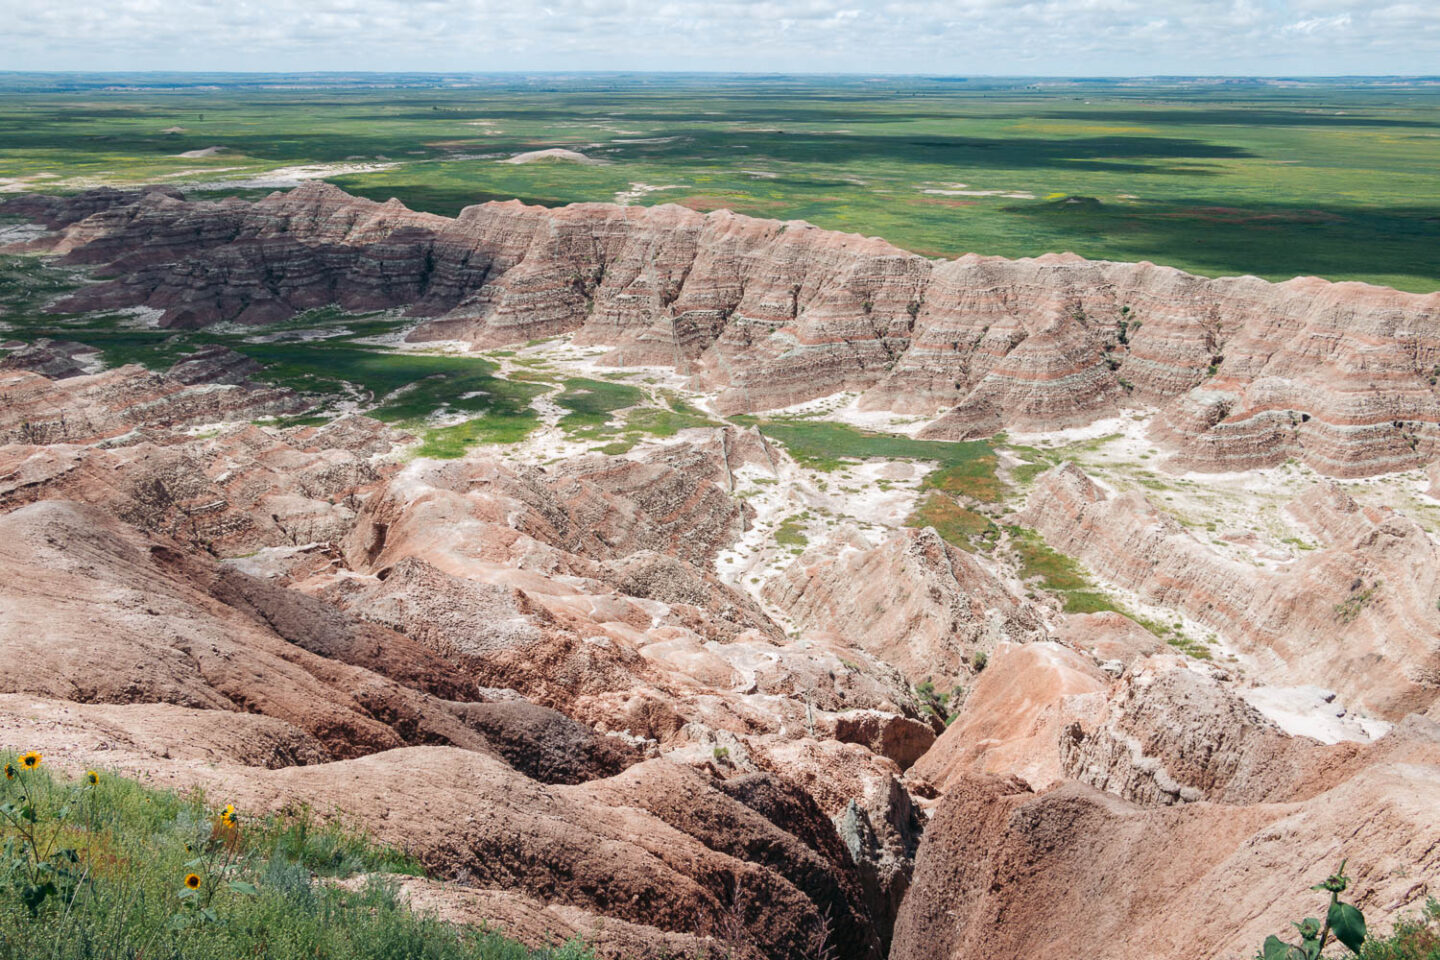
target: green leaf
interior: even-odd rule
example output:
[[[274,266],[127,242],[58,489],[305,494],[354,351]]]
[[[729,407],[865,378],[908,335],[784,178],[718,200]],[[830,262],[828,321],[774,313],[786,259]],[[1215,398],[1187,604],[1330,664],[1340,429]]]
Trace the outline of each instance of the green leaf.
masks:
[[[1277,937],[1272,935],[1266,939],[1263,945],[1261,954],[1262,960],[1287,960],[1290,947]]]
[[[237,880],[233,880],[228,883],[229,889],[240,894],[250,896],[254,896],[258,895],[258,889],[255,884],[249,882]]]
[[[1362,912],[1350,904],[1338,901],[1331,904],[1327,917],[1332,931],[1338,940],[1353,952],[1358,952],[1366,937],[1366,925]]]
[[[178,894],[178,898],[183,901],[188,900],[196,896],[197,891],[190,889],[187,887],[180,890]]]

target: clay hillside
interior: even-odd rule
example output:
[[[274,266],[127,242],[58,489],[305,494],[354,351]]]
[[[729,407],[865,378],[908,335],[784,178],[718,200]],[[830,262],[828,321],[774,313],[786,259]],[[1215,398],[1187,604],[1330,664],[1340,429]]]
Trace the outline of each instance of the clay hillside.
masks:
[[[327,407],[242,353],[212,344],[166,366],[94,362],[79,342],[11,343],[0,367],[0,646],[10,667],[0,673],[0,743],[272,811],[304,805],[415,853],[428,876],[405,884],[412,903],[540,945],[583,936],[599,956],[878,960],[1243,958],[1317,909],[1312,887],[1348,856],[1352,899],[1380,933],[1440,892],[1440,297],[1303,277],[1281,284],[1074,257],[926,259],[872,238],[677,206],[479,204],[450,219],[353,197],[319,182],[257,200],[189,201],[172,189],[16,196],[0,212],[44,227],[4,249],[74,271],[75,287],[43,305],[52,318],[116,314],[176,334],[260,337],[319,307],[407,318],[392,354],[445,350],[535,389],[532,432],[443,459],[417,443],[428,422],[368,417],[362,403]],[[676,428],[586,442],[625,407],[574,421],[580,375],[635,388],[640,413],[694,416]],[[809,432],[906,442],[825,459],[802,444]],[[978,485],[956,486],[963,441],[984,441]]]

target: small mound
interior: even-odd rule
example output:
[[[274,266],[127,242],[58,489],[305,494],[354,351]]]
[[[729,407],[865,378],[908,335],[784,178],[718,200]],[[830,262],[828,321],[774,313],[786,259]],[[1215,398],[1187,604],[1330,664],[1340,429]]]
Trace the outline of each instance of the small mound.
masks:
[[[1101,209],[1104,205],[1097,197],[1078,195],[1067,195],[1048,204],[1050,207],[1059,209],[1092,211]]]
[[[551,148],[547,149],[521,153],[498,162],[512,164],[522,164],[547,161],[571,162],[588,165],[602,165],[603,161],[589,157],[579,152],[562,148]]]
[[[192,159],[208,158],[226,150],[224,146],[209,146],[209,147],[183,152],[174,156],[181,158]]]

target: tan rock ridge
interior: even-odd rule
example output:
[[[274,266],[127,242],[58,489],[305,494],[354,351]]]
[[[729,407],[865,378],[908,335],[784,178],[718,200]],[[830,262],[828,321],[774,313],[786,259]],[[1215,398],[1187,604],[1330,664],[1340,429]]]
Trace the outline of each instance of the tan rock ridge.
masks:
[[[900,775],[934,739],[902,674],[874,657],[814,638],[791,641],[752,598],[716,577],[714,556],[744,533],[750,508],[726,492],[740,464],[784,456],[732,428],[690,432],[691,439],[536,469],[477,455],[462,461],[397,463],[389,454],[405,437],[366,418],[346,418],[318,428],[225,425],[192,438],[181,423],[153,428],[144,441],[114,446],[14,443],[0,449],[0,569],[16,571],[0,584],[0,647],[28,669],[5,676],[0,694],[16,694],[4,742],[115,744],[85,761],[192,782],[197,764],[227,764],[227,791],[259,769],[304,765],[317,771],[413,745],[444,745],[431,779],[457,777],[471,755],[492,759],[499,794],[614,779],[639,762],[648,771],[636,782],[607,789],[608,851],[573,891],[544,878],[570,872],[594,841],[595,808],[585,799],[541,866],[507,823],[482,847],[436,853],[435,870],[473,879],[479,857],[522,873],[484,875],[492,890],[524,890],[525,902],[575,907],[577,929],[623,919],[656,945],[710,937],[738,956],[805,957],[831,940],[846,956],[877,957],[907,883],[920,828]],[[632,859],[636,884],[653,870],[652,846],[679,812],[691,817],[669,868],[694,881],[685,910],[655,907],[666,873],[638,904],[584,899],[616,857]],[[671,769],[701,778],[654,802],[654,818],[635,812]],[[825,863],[800,852],[789,874],[769,855],[792,829]],[[742,797],[701,815],[674,805],[708,790]],[[780,826],[745,840],[743,806]],[[436,809],[415,814],[442,838],[456,814]],[[144,381],[150,374],[126,367],[111,379]],[[376,829],[389,808],[358,811]],[[314,795],[328,805],[345,791]]]
[[[1252,709],[1224,673],[1168,654],[1136,659],[1121,677],[1111,680],[1071,653],[1044,644],[1002,645],[945,735],[911,773],[945,788],[920,850],[911,892],[899,912],[892,958],[1071,957],[1074,917],[1085,916],[1095,939],[1090,954],[1107,958],[1249,955],[1265,937],[1317,908],[1307,884],[1286,878],[1326,877],[1342,856],[1363,867],[1352,891],[1378,931],[1382,913],[1419,906],[1434,890],[1440,866],[1429,821],[1440,786],[1440,724],[1411,715],[1378,742],[1326,744],[1287,735]]]
[[[386,837],[420,849],[419,822],[435,841],[424,857],[433,869],[501,889],[517,889],[662,931],[720,936],[770,957],[804,957],[829,939],[848,957],[876,957],[879,950],[861,884],[824,811],[814,805],[777,827],[706,783],[719,777],[656,760],[639,779],[607,785],[603,798],[538,791],[540,783],[575,784],[616,777],[644,753],[630,737],[606,738],[560,714],[475,684],[476,676],[552,693],[579,714],[600,712],[616,730],[629,728],[623,711],[605,712],[575,702],[581,692],[613,690],[628,699],[645,687],[692,718],[670,732],[672,751],[692,737],[713,744],[712,723],[735,748],[732,770],[807,767],[805,757],[788,759],[783,747],[805,734],[801,702],[789,708],[790,734],[778,730],[771,692],[748,704],[729,689],[684,679],[675,662],[650,660],[620,633],[597,645],[600,624],[575,615],[549,616],[509,590],[498,599],[519,619],[510,635],[480,622],[495,638],[487,645],[471,646],[457,624],[426,629],[414,610],[398,616],[413,638],[299,592],[144,536],[96,507],[43,499],[0,516],[0,565],[15,572],[0,589],[5,618],[0,643],[26,670],[6,675],[5,691],[27,695],[18,712],[32,717],[39,699],[115,704],[93,718],[133,743],[138,768],[175,763],[173,774],[194,783],[193,757],[219,755],[227,779],[209,782],[254,804],[303,800],[396,829]],[[898,768],[859,745],[843,764],[808,767],[822,785],[874,763],[873,777],[897,791]],[[267,796],[252,791],[246,762],[275,768],[301,762],[317,772]],[[420,592],[423,582],[399,560],[372,583]],[[422,804],[394,795],[393,763],[430,799]],[[333,761],[378,752],[386,758],[353,776]],[[393,747],[438,743],[462,750],[400,757]],[[453,825],[478,809],[491,812],[461,842]],[[830,846],[822,857],[783,832],[791,827]],[[455,807],[439,810],[432,784],[454,783]],[[625,602],[597,582],[592,609]],[[357,779],[374,785],[376,806],[357,805]],[[681,813],[690,818],[678,833],[663,824]],[[465,770],[492,784],[479,792]],[[574,877],[574,886],[555,887],[555,876]],[[508,655],[518,643],[530,652],[519,660]],[[716,806],[702,814],[696,804],[707,796]],[[619,899],[593,891],[629,890]],[[820,735],[831,718],[818,711]],[[395,817],[403,805],[418,819]]]
[[[1440,364],[1440,297],[1303,277],[1275,285],[1252,277],[1208,279],[1149,264],[1092,262],[1067,254],[1015,261],[971,255],[950,262],[930,261],[877,240],[785,223],[665,205],[646,208],[583,203],[553,210],[510,202],[471,206],[452,219],[359,199],[318,182],[256,201],[185,202],[168,193],[105,192],[72,199],[16,200],[14,209],[57,229],[27,248],[62,253],[72,262],[103,264],[119,278],[85,288],[57,306],[69,310],[145,305],[163,310],[162,324],[189,328],[226,320],[261,324],[332,302],[351,309],[402,307],[427,320],[410,335],[414,339],[462,339],[482,348],[572,331],[578,343],[612,346],[609,363],[673,365],[719,391],[723,412],[764,410],[849,390],[864,392],[862,407],[940,416],[924,435],[947,440],[983,436],[1005,427],[1043,429],[1087,423],[1129,405],[1158,405],[1157,437],[1175,448],[1181,464],[1202,469],[1242,469],[1297,458],[1330,475],[1361,476],[1422,465],[1436,458],[1440,404],[1433,381]]]
[[[1051,468],[1038,479],[1020,521],[1040,531],[1055,548],[1078,557],[1113,582],[1154,602],[1174,607],[1215,630],[1255,660],[1257,676],[1279,684],[1310,683],[1340,692],[1348,702],[1391,720],[1428,709],[1440,695],[1440,547],[1417,523],[1395,512],[1363,508],[1332,483],[1314,487],[1290,505],[1290,510],[1318,538],[1321,547],[1280,568],[1262,568],[1221,556],[1136,491],[1110,497],[1073,463]]]
[[[999,642],[1035,640],[1045,635],[1036,611],[966,552],[948,544],[931,529],[902,529],[875,545],[852,527],[841,531],[808,550],[763,587],[765,595],[801,627],[834,631],[851,647],[866,651],[901,669],[913,684],[929,679],[942,692],[973,675],[976,653],[989,653]]]
[[[310,404],[286,389],[192,382],[131,366],[56,381],[29,371],[0,369],[0,443],[125,443],[142,439],[141,431],[297,413]]]
[[[1031,793],[1020,781],[973,777],[954,782],[926,831],[911,890],[902,907],[890,956],[896,960],[958,960],[985,957],[1065,958],[1074,956],[1075,917],[1084,917],[1092,956],[1117,960],[1180,956],[1235,957],[1251,955],[1261,941],[1318,908],[1303,878],[1324,878],[1349,851],[1366,851],[1364,866],[1351,859],[1353,899],[1371,917],[1420,907],[1440,868],[1432,835],[1437,767],[1432,745],[1428,763],[1372,764],[1306,802],[1235,805],[1204,802],[1147,808],[1072,781],[1045,793]]]

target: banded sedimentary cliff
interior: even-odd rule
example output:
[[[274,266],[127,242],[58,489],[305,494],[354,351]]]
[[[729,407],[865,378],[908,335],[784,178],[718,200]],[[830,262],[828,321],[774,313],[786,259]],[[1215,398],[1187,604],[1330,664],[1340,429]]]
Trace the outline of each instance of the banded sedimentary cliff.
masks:
[[[417,851],[436,875],[462,877],[498,912],[469,918],[514,921],[559,906],[571,928],[594,932],[621,923],[625,957],[673,949],[799,960],[833,949],[842,957],[878,959],[907,884],[920,829],[902,773],[935,739],[901,673],[876,658],[829,643],[790,641],[750,596],[718,580],[714,556],[741,536],[754,510],[729,493],[731,470],[784,457],[745,431],[706,428],[626,457],[582,457],[541,469],[487,458],[403,463],[391,453],[406,436],[364,417],[285,429],[244,423],[254,410],[237,399],[222,407],[167,400],[200,389],[231,398],[270,396],[241,386],[187,386],[172,376],[129,368],[53,381],[23,370],[9,375],[40,380],[68,428],[16,437],[0,449],[0,649],[27,668],[0,678],[0,730],[43,748],[104,763],[192,784],[201,765],[210,784],[254,805],[297,801],[344,809]],[[376,772],[396,763],[421,771],[412,782],[454,785],[413,805]],[[226,357],[204,355],[178,373],[230,378]],[[385,785],[369,798],[354,793],[357,776]],[[233,421],[195,437],[189,431],[218,415]]]
[[[1069,254],[1014,261],[968,255],[952,262],[932,261],[873,239],[720,212],[581,204],[553,210],[510,202],[471,206],[452,219],[359,199],[319,183],[257,201],[185,202],[171,191],[90,193],[73,199],[25,197],[2,208],[41,220],[55,232],[26,246],[101,265],[117,279],[85,288],[55,308],[73,310],[143,305],[163,310],[163,325],[193,328],[224,320],[263,324],[332,301],[350,309],[402,308],[428,320],[411,333],[414,339],[462,339],[482,347],[571,331],[581,343],[610,345],[613,364],[672,364],[720,391],[719,407],[729,411],[770,409],[843,391],[863,391],[862,406],[938,416],[925,435],[953,439],[983,436],[1005,427],[1050,428],[1086,423],[1128,405],[1158,405],[1157,433],[1184,466],[1239,470],[1297,458],[1332,476],[1367,475],[1429,463],[1440,444],[1440,397],[1433,382],[1440,365],[1440,294],[1421,296],[1366,285],[1301,278],[1277,285],[1252,278],[1205,279],[1155,265],[1090,262]]]
[[[606,958],[721,954],[749,960],[951,960],[1072,955],[1076,916],[1088,917],[1087,949],[1100,959],[1242,954],[1313,907],[1310,885],[1351,854],[1357,899],[1378,928],[1440,889],[1433,821],[1440,771],[1435,545],[1418,525],[1318,484],[1289,508],[1320,548],[1281,567],[1246,567],[1217,553],[1137,494],[1113,496],[1071,466],[1039,477],[1021,520],[1107,578],[1224,633],[1256,665],[1249,675],[1180,657],[1120,614],[1066,615],[1019,582],[1004,550],[968,555],[927,530],[840,527],[747,591],[716,571],[774,510],[745,485],[757,475],[803,499],[798,465],[752,430],[706,426],[626,451],[523,464],[515,447],[443,462],[400,455],[410,437],[363,416],[289,429],[250,421],[301,405],[293,394],[253,384],[245,358],[216,348],[186,357],[164,374],[129,367],[97,373],[72,344],[13,353],[0,379],[0,649],[27,669],[0,674],[2,741],[233,798],[246,808],[337,810],[461,885],[407,880],[407,894],[457,920],[496,922],[531,944],[579,932]],[[1160,406],[1160,432],[1187,463],[1230,467],[1295,455],[1334,473],[1368,473],[1429,458],[1435,300],[1350,285],[1205,280],[1146,265],[1096,264],[1073,258],[924,260],[879,242],[727,214],[585,205],[556,210],[492,203],[447,220],[313,186],[256,202],[188,203],[170,191],[107,192],[14,202],[54,232],[34,246],[110,272],[56,309],[147,305],[173,326],[272,321],[309,306],[403,307],[427,319],[413,334],[490,344],[560,331],[611,348],[611,362],[683,367],[733,411],[858,389],[866,406],[940,415],[929,434],[964,438],[1003,427],[1077,424],[1135,402]],[[1321,682],[1396,722],[1380,742],[1326,744],[1288,734],[1256,710],[1252,680]],[[948,726],[921,703],[927,677],[961,709]]]
[[[1150,601],[1181,610],[1217,631],[1255,659],[1258,673],[1278,683],[1308,682],[1338,690],[1355,704],[1392,719],[1429,708],[1440,696],[1440,559],[1435,542],[1415,521],[1389,510],[1365,508],[1328,481],[1311,489],[1291,504],[1289,510],[1322,545],[1295,561],[1275,567],[1260,567],[1222,556],[1136,492],[1111,497],[1072,463],[1053,468],[1038,479],[1022,521],[1038,529],[1056,548],[1079,557],[1110,580]]]
[[[1313,893],[1281,879],[1287,868],[1322,876],[1347,854],[1364,851],[1353,893],[1371,915],[1408,904],[1413,911],[1433,890],[1440,857],[1431,825],[1440,771],[1440,724],[1412,715],[1377,742],[1322,744],[1305,737],[1291,737],[1256,713],[1222,672],[1167,654],[1134,659],[1121,676],[1108,680],[1083,658],[1052,643],[998,647],[960,715],[915,769],[944,791],[920,851],[912,890],[898,918],[891,957],[897,960],[965,960],[983,957],[1067,957],[1075,916],[1085,915],[1096,938],[1095,955],[1116,958],[1248,955],[1267,934],[1314,907]]]

